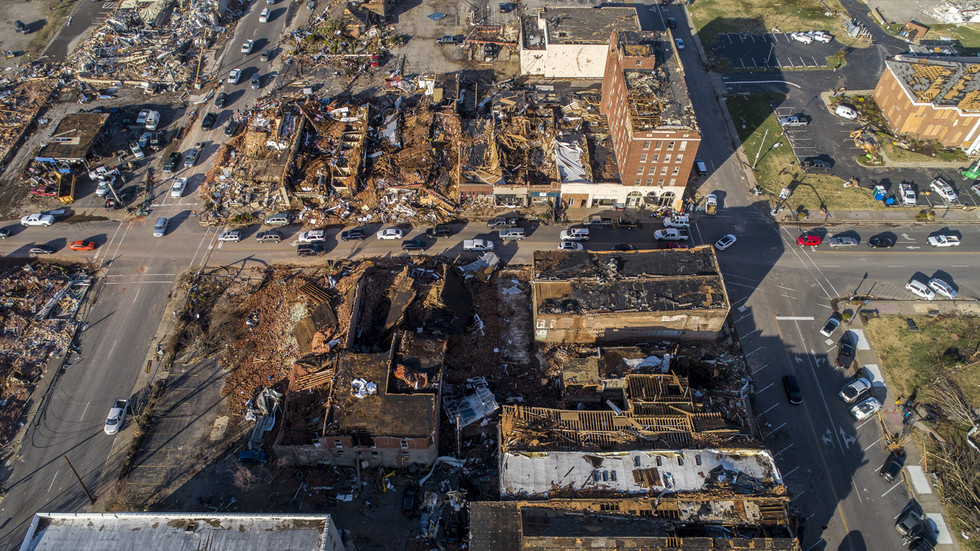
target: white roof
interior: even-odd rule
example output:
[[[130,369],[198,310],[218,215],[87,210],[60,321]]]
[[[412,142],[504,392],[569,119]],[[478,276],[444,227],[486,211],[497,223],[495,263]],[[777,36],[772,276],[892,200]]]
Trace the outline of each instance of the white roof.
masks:
[[[37,513],[19,551],[61,551],[69,549],[76,551],[177,551],[186,550],[233,551],[261,549],[299,551],[343,551],[343,545],[329,515],[272,515],[232,514],[218,515],[195,513],[107,513],[103,514]]]
[[[710,471],[720,466],[729,471],[735,471],[756,479],[766,487],[782,484],[781,476],[768,450],[752,449],[695,449],[682,450],[652,450],[593,453],[577,451],[519,452],[505,452],[501,458],[500,490],[503,495],[544,495],[554,490],[585,491],[606,491],[619,494],[645,494],[649,493],[698,491],[702,489]]]

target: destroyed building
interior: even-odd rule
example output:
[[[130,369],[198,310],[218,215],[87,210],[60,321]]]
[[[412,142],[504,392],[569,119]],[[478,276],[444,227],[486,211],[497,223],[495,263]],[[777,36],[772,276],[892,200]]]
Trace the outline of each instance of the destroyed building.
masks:
[[[57,83],[57,79],[47,78],[32,78],[17,82],[6,79],[0,80],[0,169],[5,168],[17,151],[21,143],[39,120],[38,115],[46,108]]]
[[[635,7],[544,7],[537,14],[521,16],[520,65],[522,75],[550,78],[580,78],[599,79],[603,77],[609,45],[609,34],[615,31],[640,31],[640,25]]]
[[[907,134],[919,140],[933,140],[947,147],[960,147],[970,156],[980,152],[980,80],[976,79],[980,67],[975,58],[923,58],[911,56],[897,56],[886,61],[884,70],[873,92],[873,98],[896,134]]]
[[[322,464],[400,467],[416,464],[430,465],[438,455],[439,435],[439,406],[441,398],[443,361],[447,342],[430,336],[407,332],[394,336],[390,352],[369,354],[341,353],[334,362],[332,387],[318,418],[323,425],[309,432],[305,443],[290,432],[304,427],[283,427],[274,446],[275,454],[293,464],[311,466]]]
[[[42,551],[60,549],[71,549],[75,551],[127,551],[135,549],[166,549],[170,551],[199,550],[203,546],[215,551],[228,551],[238,549],[277,549],[295,551],[343,551],[345,547],[331,515],[170,513],[36,513],[20,548],[23,551]]]
[[[539,342],[562,344],[671,339],[710,340],[719,338],[730,308],[725,285],[712,246],[699,246],[691,249],[667,249],[625,252],[571,251],[535,251],[533,256],[532,309],[535,337]]]
[[[643,207],[648,208],[666,207],[680,210],[701,139],[700,132],[685,81],[683,68],[669,31],[663,32],[612,32],[604,74],[600,110],[606,119],[619,173],[619,181],[590,183],[568,182],[562,185],[562,197],[571,206],[599,206],[612,203],[631,208]]]
[[[655,498],[593,499],[556,499],[545,501],[470,502],[469,548],[473,551],[515,551],[549,549],[614,551],[652,549],[666,551],[728,549],[760,549],[786,551],[800,551],[789,512],[789,498],[779,496],[705,495],[688,494]]]
[[[109,114],[103,113],[86,113],[81,112],[67,115],[61,119],[56,127],[44,140],[44,144],[37,153],[34,160],[38,162],[60,165],[77,164],[83,164],[94,146],[102,135],[102,131],[109,118]]]

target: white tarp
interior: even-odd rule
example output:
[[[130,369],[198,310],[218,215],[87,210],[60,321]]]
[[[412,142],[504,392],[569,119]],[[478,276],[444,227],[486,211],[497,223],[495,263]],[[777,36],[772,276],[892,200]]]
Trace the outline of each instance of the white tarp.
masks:
[[[561,180],[566,183],[590,183],[586,176],[586,172],[582,163],[583,151],[580,144],[576,143],[566,143],[555,140],[556,160],[558,167]]]

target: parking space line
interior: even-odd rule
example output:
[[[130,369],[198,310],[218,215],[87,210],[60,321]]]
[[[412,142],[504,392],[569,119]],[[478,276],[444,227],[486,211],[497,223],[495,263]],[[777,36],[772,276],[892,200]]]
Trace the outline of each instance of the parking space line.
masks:
[[[789,475],[790,475],[794,472],[799,468],[799,465],[793,468],[793,469],[786,473],[783,473],[782,477],[784,481]]]
[[[874,446],[880,442],[881,440],[880,436],[877,440],[870,444],[861,451],[865,452],[870,448]]]
[[[760,414],[760,416],[763,416],[773,409],[779,406],[778,402],[777,404],[775,404]]]
[[[815,58],[811,56],[811,60],[812,59],[814,63],[814,67],[817,67],[821,65],[816,61],[816,59]]]
[[[788,423],[786,422],[784,422],[784,423],[773,429],[766,434],[769,435],[770,435],[774,433],[783,427]]]
[[[881,497],[884,497],[889,493],[901,485],[901,482],[897,482],[892,485],[892,487],[882,494]]]
[[[763,388],[757,391],[756,390],[756,394],[763,392],[774,385],[774,383],[770,383]],[[782,426],[782,424],[779,428],[778,426],[777,429],[773,429],[774,431],[777,430]]]
[[[783,449],[776,453],[776,455],[780,455],[786,451],[793,447],[793,445],[795,444],[791,443]]]

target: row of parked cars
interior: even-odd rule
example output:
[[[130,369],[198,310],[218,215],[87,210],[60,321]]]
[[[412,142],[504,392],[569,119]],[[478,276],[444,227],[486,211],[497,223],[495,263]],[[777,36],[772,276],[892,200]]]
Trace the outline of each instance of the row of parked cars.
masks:
[[[961,241],[958,235],[946,233],[938,233],[928,237],[927,241],[930,246],[940,248],[960,246]],[[829,237],[826,241],[831,248],[853,247],[859,244],[858,238],[849,235],[837,234]],[[871,237],[867,242],[868,246],[872,248],[889,248],[894,246],[897,240],[891,233],[883,233]],[[823,236],[815,232],[805,232],[797,238],[797,245],[815,247],[821,245],[824,241]]]

